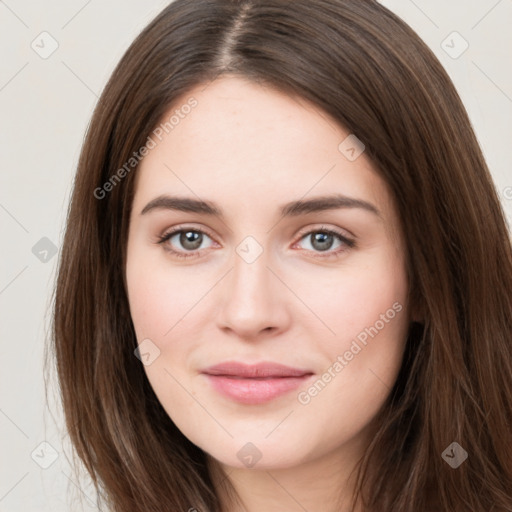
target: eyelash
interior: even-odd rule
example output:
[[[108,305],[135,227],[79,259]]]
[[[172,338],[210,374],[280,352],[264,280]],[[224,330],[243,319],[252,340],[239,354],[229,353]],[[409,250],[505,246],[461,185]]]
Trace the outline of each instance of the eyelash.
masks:
[[[333,229],[325,228],[317,228],[301,234],[298,241],[300,241],[312,234],[317,233],[332,235],[338,238],[346,247],[332,252],[325,251],[325,256],[319,251],[312,251],[316,253],[315,257],[322,258],[339,257],[349,249],[355,248],[356,244],[354,240],[348,238],[341,233]],[[207,232],[201,229],[179,226],[157,237],[157,243],[162,245],[175,235],[181,233],[190,231],[196,233],[200,233],[207,236],[212,239],[214,238]],[[177,251],[169,247],[165,247],[165,250],[180,258],[186,258],[197,257],[199,256],[197,251],[186,251],[188,252]]]

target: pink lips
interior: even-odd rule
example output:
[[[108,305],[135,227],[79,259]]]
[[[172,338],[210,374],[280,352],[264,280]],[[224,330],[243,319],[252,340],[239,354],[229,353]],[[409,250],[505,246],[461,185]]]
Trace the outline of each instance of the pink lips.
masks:
[[[226,396],[240,403],[252,405],[264,403],[295,389],[305,382],[313,374],[311,371],[294,368],[275,363],[265,362],[254,365],[248,365],[236,362],[229,361],[208,368],[202,371],[217,391]]]

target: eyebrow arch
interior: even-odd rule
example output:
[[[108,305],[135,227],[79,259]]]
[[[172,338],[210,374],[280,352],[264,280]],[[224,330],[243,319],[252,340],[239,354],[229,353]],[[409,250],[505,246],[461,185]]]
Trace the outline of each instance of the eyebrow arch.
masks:
[[[380,217],[382,217],[381,213],[373,204],[363,200],[354,198],[339,194],[322,196],[306,200],[298,200],[287,203],[280,207],[281,216],[286,217],[292,217],[312,213],[342,208],[360,208]],[[139,215],[143,215],[153,210],[160,210],[164,209],[209,215],[223,218],[222,210],[212,202],[186,197],[162,195],[150,201],[143,209]]]

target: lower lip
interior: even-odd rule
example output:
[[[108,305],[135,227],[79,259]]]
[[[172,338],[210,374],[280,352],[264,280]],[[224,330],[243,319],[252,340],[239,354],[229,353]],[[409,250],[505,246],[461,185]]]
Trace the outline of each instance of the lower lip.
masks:
[[[223,376],[210,375],[206,374],[213,387],[220,393],[237,402],[245,404],[253,405],[265,403],[294,390],[304,384],[312,375],[307,375],[300,377],[280,377],[260,379],[254,378],[239,378]]]

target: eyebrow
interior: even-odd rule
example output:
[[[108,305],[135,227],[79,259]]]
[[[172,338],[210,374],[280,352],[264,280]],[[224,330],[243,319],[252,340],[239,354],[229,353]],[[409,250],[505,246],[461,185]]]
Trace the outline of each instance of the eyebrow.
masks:
[[[322,196],[313,198],[306,200],[298,200],[287,203],[280,207],[281,216],[286,217],[290,217],[336,209],[340,209],[344,208],[348,209],[357,208],[367,211],[377,216],[382,217],[381,212],[373,204],[363,200],[346,196],[341,194]],[[186,197],[176,196],[161,195],[150,201],[143,209],[139,215],[143,215],[153,210],[173,210],[214,216],[222,218],[223,214],[222,210],[213,202]]]

